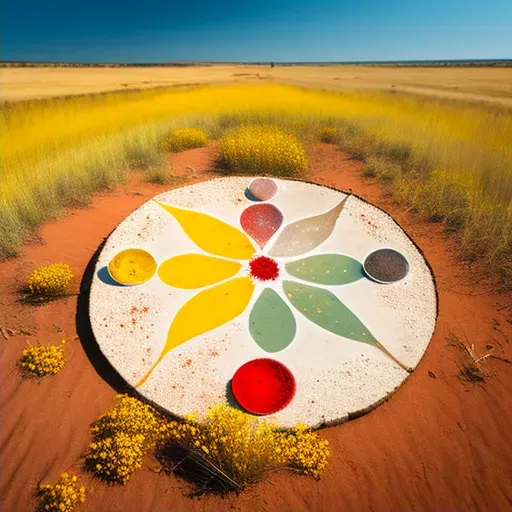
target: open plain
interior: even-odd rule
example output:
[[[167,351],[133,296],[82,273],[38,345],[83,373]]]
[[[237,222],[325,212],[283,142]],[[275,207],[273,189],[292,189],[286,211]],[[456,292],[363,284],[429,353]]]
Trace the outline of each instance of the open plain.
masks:
[[[10,101],[131,89],[142,89],[167,86],[240,82],[272,81],[333,90],[381,90],[409,93],[442,98],[484,102],[512,107],[512,67],[444,67],[368,66],[336,65],[316,66],[304,65],[271,67],[267,65],[232,65],[214,64],[206,66],[176,67],[100,67],[96,68],[62,67],[8,67],[0,69],[0,99]]]

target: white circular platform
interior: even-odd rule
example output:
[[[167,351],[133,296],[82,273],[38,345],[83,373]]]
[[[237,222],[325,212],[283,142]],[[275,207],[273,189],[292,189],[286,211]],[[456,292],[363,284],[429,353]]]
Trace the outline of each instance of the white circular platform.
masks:
[[[434,332],[437,312],[435,284],[429,267],[416,246],[389,215],[358,197],[312,183],[274,179],[279,191],[270,200],[259,202],[246,190],[254,178],[228,176],[162,193],[126,217],[108,239],[98,259],[90,293],[90,320],[95,337],[103,354],[126,382],[155,404],[178,416],[193,412],[203,415],[209,407],[225,401],[234,405],[229,382],[239,367],[256,358],[272,358],[284,364],[295,377],[296,392],[290,404],[268,417],[287,428],[301,422],[313,427],[345,421],[351,415],[370,410],[399,387],[419,362]],[[106,267],[120,251],[136,247],[150,252],[160,269],[144,284],[123,287],[112,280]],[[367,256],[380,248],[393,248],[407,259],[408,275],[396,282],[386,285],[372,280],[360,270]],[[276,262],[280,273],[276,279],[265,281],[255,275],[251,262],[263,254]],[[218,263],[221,267],[213,273],[200,262]],[[169,259],[191,254],[206,257],[193,259]],[[207,282],[222,274],[221,284]],[[256,205],[267,205],[245,212]]]

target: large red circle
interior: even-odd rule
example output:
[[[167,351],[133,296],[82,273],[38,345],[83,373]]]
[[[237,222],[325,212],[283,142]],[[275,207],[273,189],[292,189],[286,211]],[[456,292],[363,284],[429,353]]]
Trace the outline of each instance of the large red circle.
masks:
[[[290,370],[283,364],[275,360],[267,358],[262,358],[247,362],[236,371],[231,384],[233,395],[241,407],[254,414],[263,415],[273,414],[285,408],[292,400],[296,391],[296,381]]]

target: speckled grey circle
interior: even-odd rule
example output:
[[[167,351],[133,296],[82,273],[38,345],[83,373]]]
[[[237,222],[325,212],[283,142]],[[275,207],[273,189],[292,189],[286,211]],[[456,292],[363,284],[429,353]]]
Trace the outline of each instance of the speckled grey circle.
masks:
[[[149,251],[159,264],[171,257],[185,253],[204,253],[186,235],[176,220],[154,201],[148,201],[125,219],[109,237],[98,259],[90,293],[90,322],[100,350],[128,384],[135,386],[157,359],[164,345],[169,327],[178,309],[199,291],[172,288],[160,281],[157,274],[144,285],[125,287],[113,284],[104,270],[112,257],[122,249],[136,247]],[[328,288],[360,318],[379,341],[403,363],[410,368],[416,367],[429,343],[435,327],[437,307],[435,286],[431,272],[419,250],[393,219],[383,211],[355,196],[349,196],[329,238],[300,258],[323,253],[342,253],[363,262],[368,253],[383,247],[392,247],[404,255],[409,263],[410,271],[402,281],[385,285],[366,279]],[[294,374],[298,389],[293,400],[286,408],[269,417],[287,428],[301,422],[315,427],[344,421],[354,414],[369,410],[386,398],[403,383],[409,374],[374,347],[338,336],[314,324],[293,309],[282,289],[282,279],[291,279],[282,271],[282,276],[270,285],[291,307],[297,322],[297,333],[293,342],[285,349],[270,356],[286,365]],[[269,356],[252,340],[248,328],[251,309],[266,283],[256,283],[256,288],[248,307],[234,320],[192,339],[169,352],[138,391],[154,403],[178,416],[193,412],[203,414],[213,405],[230,400],[229,383],[236,369],[252,359]],[[211,180],[160,194],[157,199],[162,202],[207,213],[241,229],[239,219],[244,209],[252,204],[245,193],[253,178],[229,177]],[[275,179],[280,192],[269,201],[282,211],[284,218],[283,225],[267,244],[270,248],[285,227],[295,221],[322,214],[338,205],[347,196],[343,192],[310,183]]]
[[[396,250],[388,248],[383,248],[375,250],[365,258],[363,265],[366,274],[372,279],[378,282],[386,284],[396,282],[404,278],[407,274],[409,270],[409,265],[405,257]]]

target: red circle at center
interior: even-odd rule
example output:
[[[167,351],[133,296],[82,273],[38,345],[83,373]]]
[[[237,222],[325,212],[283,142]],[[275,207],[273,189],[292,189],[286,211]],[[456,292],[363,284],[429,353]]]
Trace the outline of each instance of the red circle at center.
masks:
[[[292,400],[296,391],[296,381],[290,370],[283,364],[275,360],[267,358],[262,358],[250,361],[241,366],[234,374],[231,385],[233,394],[240,406],[252,414],[265,415],[272,414],[285,408]]]
[[[257,279],[262,281],[275,280],[279,275],[279,267],[276,261],[266,256],[258,256],[249,262],[251,276]]]

